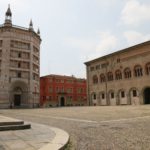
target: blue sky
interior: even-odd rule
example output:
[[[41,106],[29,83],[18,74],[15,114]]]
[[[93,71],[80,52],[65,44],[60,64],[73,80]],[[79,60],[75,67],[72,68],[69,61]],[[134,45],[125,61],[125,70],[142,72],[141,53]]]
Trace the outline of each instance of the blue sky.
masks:
[[[35,31],[40,27],[42,41],[41,46],[41,59],[40,76],[50,74],[73,75],[77,77],[86,77],[86,71],[84,63],[89,60],[100,57],[104,55],[130,46],[139,43],[146,41],[150,39],[150,30],[149,26],[150,22],[150,0],[42,0],[0,0],[0,24],[4,24],[5,14],[9,3],[10,4],[13,16],[12,15],[12,20],[13,24],[21,26],[28,27],[30,19],[32,18]]]

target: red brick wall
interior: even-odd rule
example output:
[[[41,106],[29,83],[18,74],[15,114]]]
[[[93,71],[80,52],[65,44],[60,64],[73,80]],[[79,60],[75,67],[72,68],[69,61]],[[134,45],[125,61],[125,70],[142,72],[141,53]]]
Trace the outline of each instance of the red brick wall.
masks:
[[[59,99],[62,95],[63,96],[67,99],[68,97],[72,97],[72,105],[85,105],[87,104],[86,93],[86,80],[84,79],[80,79],[70,76],[66,76],[52,75],[48,75],[50,76],[41,77],[40,80],[40,103],[42,106],[46,103],[48,102],[50,104],[55,106],[58,104],[59,106]],[[72,89],[72,92],[68,92],[68,89]],[[81,93],[78,92],[82,89]],[[65,105],[69,105],[67,103],[67,101]],[[59,93],[58,89],[61,90]],[[51,87],[52,91],[50,89]],[[62,90],[63,87],[63,92]],[[70,81],[72,82],[69,82]]]

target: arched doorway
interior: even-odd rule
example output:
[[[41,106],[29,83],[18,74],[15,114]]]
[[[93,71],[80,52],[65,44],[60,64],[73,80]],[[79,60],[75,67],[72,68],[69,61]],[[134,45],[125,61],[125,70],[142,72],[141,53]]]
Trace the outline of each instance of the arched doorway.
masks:
[[[28,107],[30,103],[29,102],[28,100],[29,98],[28,86],[25,82],[19,81],[15,81],[11,83],[10,88],[10,108],[13,107],[11,108],[16,107],[16,108],[23,107]]]
[[[20,87],[16,87],[14,90],[14,106],[21,106],[21,102],[22,90]]]
[[[61,97],[60,102],[60,106],[65,106],[65,98],[63,97]]]
[[[144,104],[150,104],[150,86],[148,89],[147,87],[144,91]]]

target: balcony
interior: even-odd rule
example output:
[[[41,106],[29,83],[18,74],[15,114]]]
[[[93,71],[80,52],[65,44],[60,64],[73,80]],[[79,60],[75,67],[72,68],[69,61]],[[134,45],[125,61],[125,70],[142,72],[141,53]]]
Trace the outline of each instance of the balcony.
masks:
[[[17,77],[10,77],[10,82],[13,82],[20,81],[24,82],[28,84],[29,82],[29,78],[23,78],[19,77],[21,78]]]

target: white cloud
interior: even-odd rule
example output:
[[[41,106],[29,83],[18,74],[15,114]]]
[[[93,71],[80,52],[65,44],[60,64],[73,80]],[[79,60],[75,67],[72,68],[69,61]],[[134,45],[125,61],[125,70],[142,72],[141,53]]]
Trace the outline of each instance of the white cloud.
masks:
[[[128,0],[128,1],[125,6],[122,12],[122,14],[121,18],[124,23],[128,25],[138,25],[146,21],[149,21],[150,19],[150,3],[149,5],[140,3],[136,0]]]
[[[150,40],[150,34],[144,35],[143,34],[136,31],[126,31],[125,33],[124,31],[124,36],[126,39],[129,45],[131,45],[143,42],[149,40]]]
[[[66,45],[70,47],[70,49],[72,48],[76,48],[78,52],[82,57],[80,57],[81,60],[86,61],[97,58],[98,57],[111,53],[115,51],[117,46],[118,46],[118,41],[117,37],[116,37],[109,32],[107,31],[103,32],[97,32],[94,38],[84,38],[78,37],[80,38],[74,37],[68,37],[64,39],[63,44],[63,45],[67,46]]]
[[[96,51],[102,53],[100,54],[105,54],[110,52],[117,46],[118,40],[116,37],[109,32],[100,32],[100,41],[97,46],[96,49]]]
[[[103,56],[107,54],[109,54],[117,50],[116,48],[118,47],[118,42],[119,44],[117,37],[111,34],[111,33],[107,31],[105,32],[100,32],[98,33],[100,37],[99,36],[99,40],[96,45],[96,49],[95,49],[92,51],[91,52],[86,59],[86,61],[97,58]]]
[[[70,46],[70,47],[79,49],[83,51],[88,51],[94,48],[95,45],[93,40],[85,38],[77,37],[79,38],[75,37],[68,37],[64,39],[63,44],[66,45]]]
[[[101,6],[102,7],[112,7],[112,5],[116,5],[117,2],[118,4],[118,0],[106,0],[100,1],[102,0],[96,0],[97,4]]]

